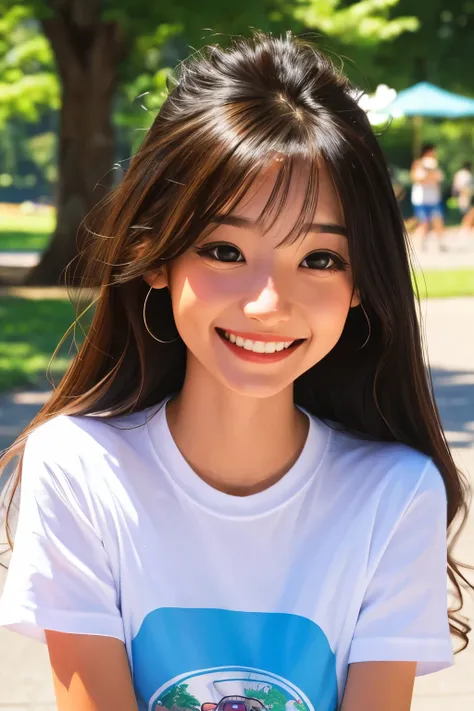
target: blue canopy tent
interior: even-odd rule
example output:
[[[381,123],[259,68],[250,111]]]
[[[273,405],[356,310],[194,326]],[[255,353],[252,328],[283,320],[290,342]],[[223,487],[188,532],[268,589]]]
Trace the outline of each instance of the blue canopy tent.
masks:
[[[395,99],[379,113],[394,115],[398,113],[408,116],[412,116],[414,120],[414,152],[416,156],[421,148],[423,117],[456,118],[474,116],[474,99],[447,91],[427,82],[420,82],[405,90],[400,91]]]

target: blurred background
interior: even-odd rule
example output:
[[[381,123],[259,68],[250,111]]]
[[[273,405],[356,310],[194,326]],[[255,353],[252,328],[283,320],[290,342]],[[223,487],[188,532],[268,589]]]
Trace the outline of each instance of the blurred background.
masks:
[[[0,0],[0,450],[8,446],[43,404],[83,338],[84,328],[73,327],[52,360],[57,344],[77,317],[64,285],[64,269],[76,255],[82,219],[122,176],[166,95],[166,77],[179,62],[207,43],[229,44],[233,35],[249,35],[252,27],[280,34],[289,29],[310,39],[329,52],[358,88],[360,104],[367,112],[388,161],[393,183],[414,249],[413,283],[421,298],[421,313],[436,396],[450,445],[460,468],[472,478],[474,469],[474,212],[470,214],[474,181],[469,163],[474,160],[474,75],[472,65],[474,37],[474,0],[167,0]],[[55,709],[45,649],[8,632],[0,631],[0,709]],[[474,709],[474,638],[468,651],[459,655],[454,668],[417,682],[413,709],[443,711]],[[428,230],[422,237],[411,199],[413,160],[418,160],[423,143],[435,144],[443,212],[443,235]],[[474,524],[472,514],[458,547],[460,559],[474,563]]]

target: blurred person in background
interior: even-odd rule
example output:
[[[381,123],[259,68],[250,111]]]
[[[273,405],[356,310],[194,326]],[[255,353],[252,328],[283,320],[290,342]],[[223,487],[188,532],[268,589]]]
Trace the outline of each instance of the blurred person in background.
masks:
[[[457,199],[458,209],[464,217],[470,209],[472,204],[473,186],[472,161],[465,161],[462,166],[455,174],[453,178],[452,193]]]
[[[474,177],[472,171],[472,161],[465,161],[462,166],[455,174],[453,179],[452,192],[453,196],[457,198],[458,208],[462,216],[461,228],[459,234],[461,238],[471,237],[474,224],[474,209],[472,202],[474,187]]]
[[[441,186],[444,175],[439,167],[436,152],[436,146],[430,142],[423,145],[420,157],[412,163],[410,174],[412,185],[411,200],[418,225],[415,231],[415,236],[421,239],[422,250],[426,248],[426,241],[431,227],[437,236],[440,249],[445,250],[445,245],[443,241],[444,231],[444,225]]]

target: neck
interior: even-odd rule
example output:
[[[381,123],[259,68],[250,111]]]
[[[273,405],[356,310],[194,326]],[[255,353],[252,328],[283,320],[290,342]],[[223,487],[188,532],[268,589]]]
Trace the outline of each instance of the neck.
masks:
[[[195,472],[213,487],[230,494],[243,496],[262,491],[278,481],[293,465],[301,452],[306,439],[309,425],[307,417],[294,406],[292,386],[272,397],[260,398],[234,393],[220,383],[191,358],[188,363],[185,381],[181,391],[167,406],[167,419],[172,436],[181,452]]]

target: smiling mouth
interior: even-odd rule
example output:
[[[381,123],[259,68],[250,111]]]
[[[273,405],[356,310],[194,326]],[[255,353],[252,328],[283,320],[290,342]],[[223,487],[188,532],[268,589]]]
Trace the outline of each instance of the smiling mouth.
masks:
[[[273,341],[267,340],[263,341],[256,339],[250,339],[219,328],[214,329],[222,339],[243,350],[265,355],[266,354],[270,355],[284,351],[290,351],[307,339],[289,339],[288,341],[278,340]]]

